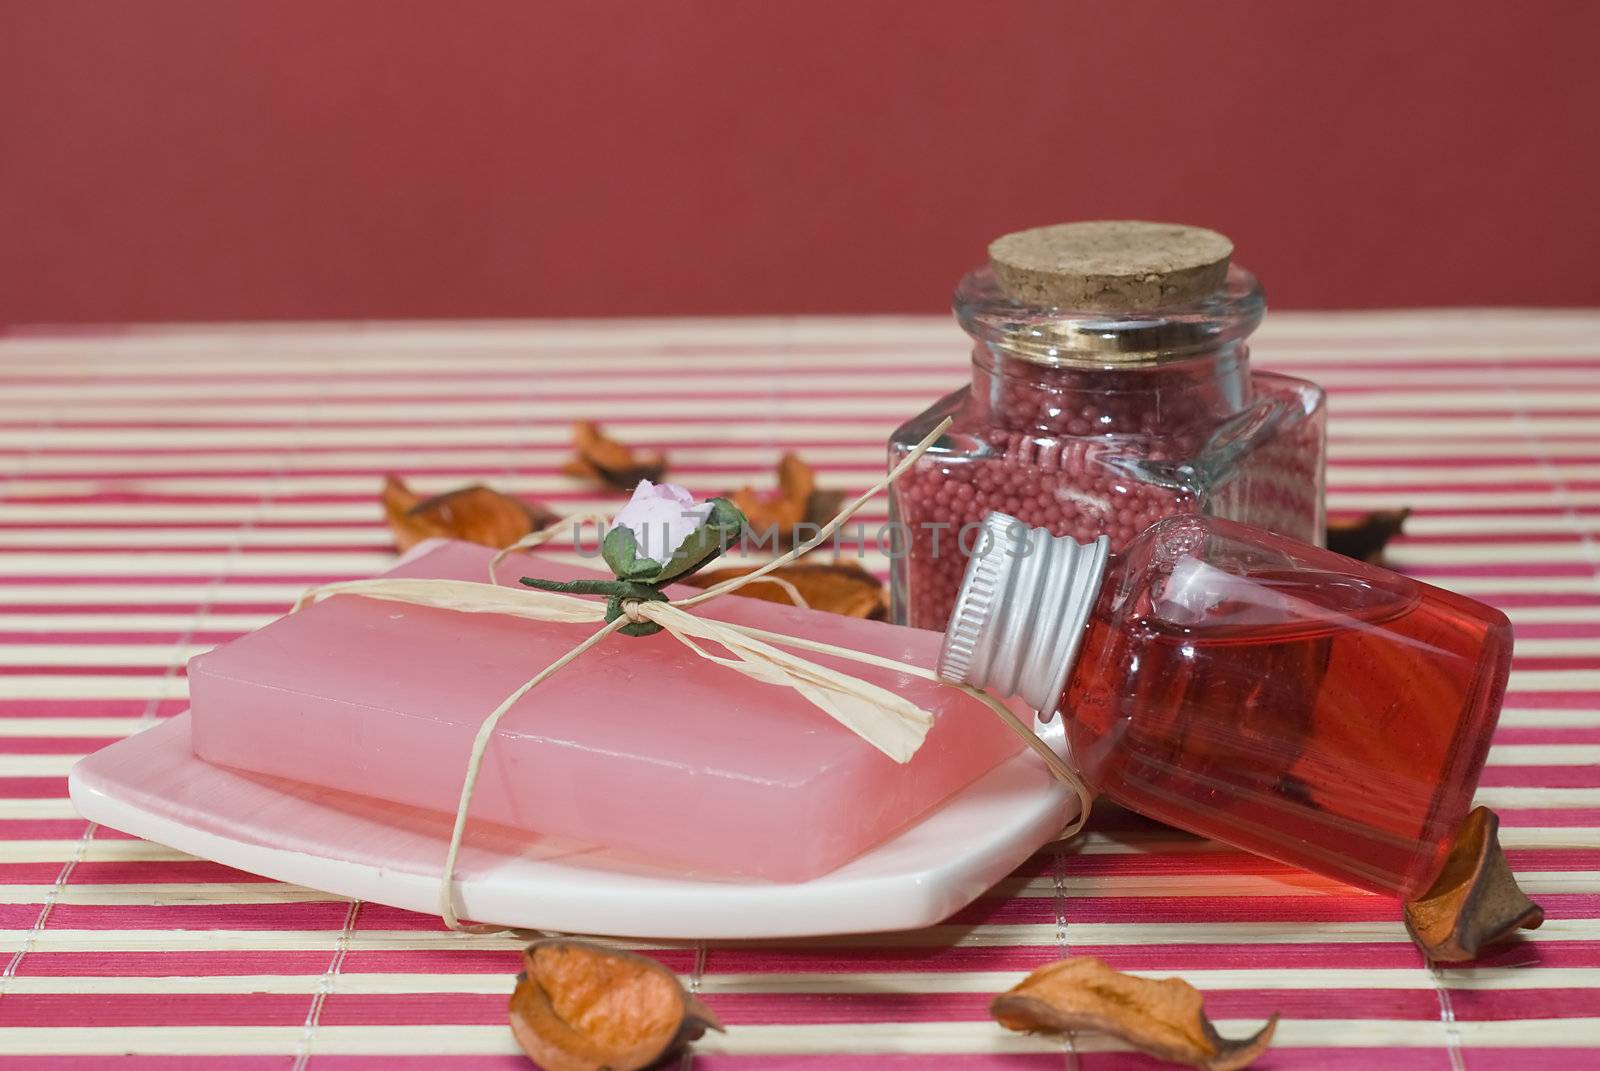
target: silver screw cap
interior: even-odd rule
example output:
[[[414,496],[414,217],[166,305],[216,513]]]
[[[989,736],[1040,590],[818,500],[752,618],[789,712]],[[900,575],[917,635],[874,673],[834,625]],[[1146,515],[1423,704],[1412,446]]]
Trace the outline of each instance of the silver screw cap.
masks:
[[[1031,528],[1013,516],[996,512],[988,515],[970,561],[947,631],[937,671],[941,679],[982,688],[1003,698],[1019,695],[1047,721],[1051,718],[1077,654],[1091,610],[1097,600],[1109,556],[1109,539],[1103,535],[1088,544],[1053,535],[1045,528]]]

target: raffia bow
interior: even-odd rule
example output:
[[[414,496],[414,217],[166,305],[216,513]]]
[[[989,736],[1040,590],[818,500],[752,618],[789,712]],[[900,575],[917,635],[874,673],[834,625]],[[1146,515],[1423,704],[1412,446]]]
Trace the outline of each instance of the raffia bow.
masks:
[[[1062,836],[1074,834],[1087,819],[1093,795],[1060,756],[999,700],[969,685],[944,681],[929,669],[838,646],[706,618],[690,613],[691,608],[760,580],[788,585],[766,575],[827,541],[850,518],[919,459],[951,424],[947,418],[876,484],[844,508],[813,537],[761,567],[684,598],[670,601],[627,600],[620,615],[608,622],[605,602],[558,592],[501,586],[495,571],[509,553],[543,544],[584,524],[608,519],[596,514],[571,515],[499,552],[490,562],[488,582],[402,578],[380,578],[326,584],[307,591],[296,604],[296,610],[331,596],[354,595],[466,613],[487,613],[555,623],[603,623],[601,627],[507,696],[481,723],[472,743],[444,866],[438,913],[452,931],[501,932],[502,927],[462,924],[455,908],[455,871],[484,754],[500,720],[526,694],[607,637],[630,624],[651,622],[702,658],[762,682],[792,688],[852,732],[899,763],[907,762],[920,746],[933,723],[932,714],[892,691],[798,656],[783,648],[814,652],[944,683],[979,700],[1039,755],[1054,776],[1078,794],[1079,815]],[[707,649],[706,642],[723,648],[725,656]]]

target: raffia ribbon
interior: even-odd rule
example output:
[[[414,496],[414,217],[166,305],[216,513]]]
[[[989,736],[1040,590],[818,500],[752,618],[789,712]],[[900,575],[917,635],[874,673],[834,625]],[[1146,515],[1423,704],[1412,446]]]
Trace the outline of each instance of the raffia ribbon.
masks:
[[[571,515],[499,552],[489,565],[489,582],[399,578],[379,578],[321,585],[303,594],[295,610],[335,595],[353,595],[468,613],[487,613],[555,623],[603,623],[601,627],[508,695],[480,724],[469,755],[441,881],[438,913],[451,930],[480,933],[502,932],[503,927],[463,924],[455,907],[455,876],[471,803],[485,753],[501,718],[526,694],[628,623],[651,622],[702,658],[762,682],[793,688],[845,727],[899,763],[909,761],[933,724],[932,714],[892,691],[798,656],[783,648],[804,650],[940,682],[982,702],[1044,761],[1053,776],[1077,793],[1080,814],[1061,836],[1076,834],[1087,819],[1093,797],[1084,783],[1050,746],[998,699],[968,685],[942,681],[932,670],[844,647],[700,617],[689,609],[757,581],[788,583],[765,575],[827,541],[850,518],[919,459],[951,424],[947,418],[876,484],[845,507],[813,537],[759,568],[677,601],[627,601],[623,615],[605,623],[605,603],[569,594],[500,586],[495,570],[508,554],[545,543],[586,523],[608,520],[597,514]],[[713,643],[728,652],[725,657],[702,644]]]

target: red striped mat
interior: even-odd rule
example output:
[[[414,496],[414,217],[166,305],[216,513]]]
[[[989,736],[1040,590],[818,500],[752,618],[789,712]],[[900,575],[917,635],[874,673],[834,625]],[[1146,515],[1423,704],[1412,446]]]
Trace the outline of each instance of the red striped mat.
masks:
[[[767,479],[779,452],[797,448],[838,488],[865,486],[880,470],[888,430],[965,377],[964,339],[942,318],[140,330],[81,334],[19,333],[0,341],[0,1062],[5,1067],[521,1068],[504,1021],[517,941],[447,934],[437,920],[261,880],[76,820],[62,776],[75,758],[184,707],[186,657],[271,619],[307,584],[370,574],[392,557],[374,498],[381,474],[398,470],[427,492],[481,479],[568,511],[602,504],[559,474],[571,419],[603,416],[622,439],[671,451],[675,478],[704,494]],[[986,1019],[988,996],[1065,951],[1097,953],[1124,970],[1184,976],[1203,989],[1224,1032],[1245,1033],[1274,1010],[1285,1016],[1266,1068],[1575,1068],[1600,1058],[1600,313],[1274,314],[1259,336],[1257,363],[1316,378],[1332,390],[1330,504],[1336,511],[1410,505],[1419,511],[1391,559],[1401,568],[1506,608],[1517,624],[1518,646],[1508,705],[1479,797],[1501,812],[1510,859],[1550,917],[1542,930],[1469,967],[1431,967],[1407,940],[1392,904],[1119,815],[1103,815],[1083,840],[1041,855],[959,917],[926,931],[841,940],[647,948],[702,990],[731,1029],[700,1044],[692,1064],[711,1071],[796,1068],[1139,1068],[1151,1063],[1096,1037],[1063,1043],[1007,1034]]]

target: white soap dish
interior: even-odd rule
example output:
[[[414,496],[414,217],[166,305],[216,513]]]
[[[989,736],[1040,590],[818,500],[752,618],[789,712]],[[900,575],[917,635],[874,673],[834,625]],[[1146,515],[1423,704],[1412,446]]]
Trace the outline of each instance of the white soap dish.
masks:
[[[1075,794],[1054,780],[1037,758],[1025,751],[1002,764],[902,833],[826,876],[797,883],[700,879],[618,862],[597,849],[561,849],[529,838],[479,830],[468,836],[457,871],[458,901],[464,918],[524,929],[666,939],[778,938],[909,929],[936,924],[975,899],[1056,835],[1077,815]],[[75,807],[84,818],[240,870],[336,894],[433,914],[450,830],[448,816],[404,809],[299,783],[251,775],[206,763],[191,752],[189,716],[186,712],[84,758],[71,769],[68,786]]]

